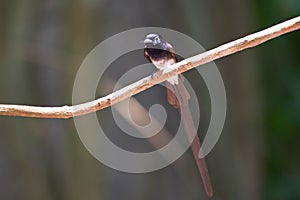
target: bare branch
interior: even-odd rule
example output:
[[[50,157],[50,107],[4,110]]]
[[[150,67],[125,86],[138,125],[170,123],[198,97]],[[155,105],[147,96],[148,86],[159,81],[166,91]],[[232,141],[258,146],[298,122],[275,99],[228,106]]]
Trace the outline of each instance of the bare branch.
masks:
[[[124,100],[149,88],[166,80],[174,75],[179,74],[196,67],[243,50],[249,48],[260,45],[260,44],[284,34],[300,29],[300,16],[297,17],[266,29],[228,43],[198,55],[193,56],[171,66],[169,71],[157,71],[154,75],[146,77],[111,94],[93,101],[73,106],[51,107],[43,107],[19,105],[8,105],[0,104],[0,115],[13,116],[33,117],[40,118],[69,118],[86,114],[97,111],[110,106]]]

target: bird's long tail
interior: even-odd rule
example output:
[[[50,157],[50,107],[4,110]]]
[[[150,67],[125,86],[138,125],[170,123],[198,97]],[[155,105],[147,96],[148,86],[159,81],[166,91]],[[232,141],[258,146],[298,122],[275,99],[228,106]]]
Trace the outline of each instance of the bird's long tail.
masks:
[[[210,198],[213,194],[213,191],[207,167],[204,157],[199,158],[199,155],[202,154],[201,145],[192,117],[188,104],[188,100],[191,98],[186,88],[183,83],[183,76],[179,75],[178,79],[178,84],[173,85],[168,82],[166,82],[168,102],[176,108],[178,109],[181,114],[186,134],[191,146],[193,152],[194,158],[196,161],[202,180],[206,193]]]

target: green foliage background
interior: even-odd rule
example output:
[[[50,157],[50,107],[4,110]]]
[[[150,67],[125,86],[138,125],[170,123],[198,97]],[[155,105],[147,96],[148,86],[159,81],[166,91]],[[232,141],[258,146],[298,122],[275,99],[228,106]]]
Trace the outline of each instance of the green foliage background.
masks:
[[[130,0],[2,0],[0,4],[0,103],[52,106],[71,104],[72,88],[76,73],[83,59],[98,43],[111,36],[125,30],[138,27],[153,26],[164,27],[180,31],[199,41],[207,50],[224,43],[265,28],[296,16],[300,14],[300,0],[229,0],[225,1],[217,0],[154,0],[150,1]],[[300,32],[296,31],[246,51],[222,59],[216,62],[224,80],[228,99],[228,112],[223,134],[214,149],[207,158],[215,193],[213,199],[250,199],[289,200],[300,199]],[[190,152],[185,153],[179,160],[162,170],[146,174],[129,174],[118,172],[103,165],[93,158],[84,147],[78,136],[72,120],[38,119],[0,116],[0,199],[44,200],[59,199],[206,199],[198,172]],[[209,121],[209,96],[200,78],[192,71],[184,74],[194,85],[204,107],[202,111],[199,133],[202,137]],[[121,139],[118,134],[124,134],[112,123],[110,109],[98,112],[100,122],[105,124],[110,135],[120,144],[130,146],[141,145]],[[153,99],[165,103],[165,91],[156,88],[136,96],[146,107],[153,104]],[[176,112],[171,110],[170,122],[167,126],[171,131],[178,120]],[[98,95],[104,95],[108,93],[112,84],[102,83]],[[107,74],[106,79],[116,80],[121,70]],[[123,64],[119,69],[129,70],[132,66]],[[146,62],[141,54],[140,62]],[[142,146],[151,146],[146,142]]]
[[[264,45],[260,48],[261,54],[260,53],[261,67],[261,77],[263,84],[263,90],[265,98],[265,110],[264,118],[266,133],[266,164],[265,168],[266,172],[266,192],[265,194],[267,199],[300,199],[300,161],[299,159],[300,147],[299,143],[300,139],[300,87],[300,48],[300,35],[298,31],[297,33],[284,36]],[[257,1],[258,19],[259,23],[263,26],[274,23],[281,19],[299,15],[300,11],[300,2],[293,0],[282,1],[278,0],[274,1]]]

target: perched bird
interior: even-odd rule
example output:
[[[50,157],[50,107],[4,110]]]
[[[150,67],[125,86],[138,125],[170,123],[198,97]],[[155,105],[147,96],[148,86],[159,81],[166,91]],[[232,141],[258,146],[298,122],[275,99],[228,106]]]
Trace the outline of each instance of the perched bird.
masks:
[[[194,157],[196,161],[202,180],[205,190],[208,196],[211,197],[213,194],[210,178],[208,172],[207,166],[204,158],[199,158],[199,153],[201,153],[201,145],[192,117],[188,104],[189,98],[190,100],[190,95],[183,83],[183,76],[180,74],[167,79],[166,83],[167,93],[167,100],[174,108],[178,109],[181,114],[186,134],[191,144],[192,149]],[[147,34],[143,42],[145,43],[144,52],[144,56],[158,68],[162,70],[168,67],[173,64],[178,62],[176,54],[171,44],[165,41],[160,35],[155,33]]]

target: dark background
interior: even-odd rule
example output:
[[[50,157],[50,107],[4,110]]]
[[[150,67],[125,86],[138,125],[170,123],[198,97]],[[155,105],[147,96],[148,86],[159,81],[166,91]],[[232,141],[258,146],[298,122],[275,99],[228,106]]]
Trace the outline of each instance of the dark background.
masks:
[[[163,1],[121,0],[110,1],[106,0],[16,0],[12,1],[1,0],[0,8],[0,103],[21,104],[49,106],[72,105],[72,88],[76,73],[85,56],[101,41],[119,32],[133,28],[151,26],[170,28],[187,34],[208,49],[291,18],[300,13],[300,2],[296,0],[229,0],[225,1],[217,0],[167,0]],[[223,77],[228,99],[228,109],[226,123],[221,137],[214,149],[208,156],[207,160],[215,192],[213,199],[284,199],[289,200],[300,199],[300,133],[300,58],[299,54],[300,36],[299,31],[282,36],[262,45],[216,61],[218,67]],[[101,164],[89,154],[79,139],[72,119],[68,120],[38,119],[0,116],[0,199],[48,200],[55,199],[206,199],[200,178],[190,151],[173,164],[159,171],[145,174],[128,174],[116,171]],[[116,129],[105,116],[110,115],[110,109],[98,112],[100,121],[105,120],[108,129]],[[165,101],[164,93],[159,87],[153,89],[161,101]],[[151,105],[151,98],[147,98],[143,92],[137,99],[149,99],[145,102],[145,107]],[[192,71],[185,74],[192,81],[200,80]],[[203,121],[208,121],[209,117],[204,117]],[[107,77],[115,75],[108,73]],[[100,90],[99,95],[104,95]]]

